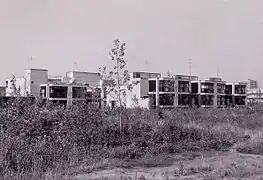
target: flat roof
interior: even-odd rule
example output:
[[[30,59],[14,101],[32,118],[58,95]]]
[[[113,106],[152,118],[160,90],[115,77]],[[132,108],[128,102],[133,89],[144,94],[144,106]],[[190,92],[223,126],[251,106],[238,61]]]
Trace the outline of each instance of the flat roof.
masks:
[[[40,69],[36,68],[30,68],[28,69],[23,69],[26,70],[31,70],[44,71],[48,71],[48,69],[42,69],[38,68]]]
[[[52,83],[50,84],[40,84],[40,86],[45,86],[49,85],[50,86],[64,86],[62,87],[68,86],[72,86],[85,87],[89,87],[91,86],[80,84],[71,84],[63,83],[65,84],[61,83],[57,84]]]
[[[82,71],[78,71],[74,70],[72,71],[68,71],[65,73],[71,73],[69,72],[78,73],[83,73],[96,74],[101,74],[98,72],[94,72]]]

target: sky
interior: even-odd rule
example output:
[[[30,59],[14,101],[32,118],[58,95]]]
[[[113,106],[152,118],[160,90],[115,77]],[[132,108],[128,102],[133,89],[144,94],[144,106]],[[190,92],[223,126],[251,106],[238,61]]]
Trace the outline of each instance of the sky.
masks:
[[[12,75],[21,76],[25,68],[47,68],[50,75],[64,75],[66,71],[75,69],[83,71],[96,71],[104,65],[110,66],[113,62],[109,59],[108,54],[113,45],[113,40],[118,38],[127,44],[127,52],[126,57],[129,71],[149,71],[166,73],[168,70],[177,74],[189,74],[189,62],[191,58],[191,74],[204,78],[218,75],[228,81],[241,81],[249,78],[256,79],[263,83],[263,71],[261,71],[263,64],[263,0],[152,0],[0,0],[0,84],[5,84],[5,78]]]

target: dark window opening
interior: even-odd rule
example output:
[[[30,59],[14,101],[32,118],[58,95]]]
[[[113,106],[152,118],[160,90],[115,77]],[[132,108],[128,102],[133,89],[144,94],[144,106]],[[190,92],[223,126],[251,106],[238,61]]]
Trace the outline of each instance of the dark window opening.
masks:
[[[232,107],[233,105],[233,96],[225,96],[225,105],[228,107]]]
[[[232,95],[232,85],[226,85],[225,89],[225,93],[230,95],[231,93]]]
[[[217,84],[217,93],[219,93],[224,94],[226,90],[226,88],[225,84]]]
[[[67,87],[53,86],[54,87],[50,87],[50,98],[67,98],[67,92],[68,88]]]
[[[178,81],[178,92],[189,92],[189,82],[187,81]]]
[[[190,106],[193,107],[198,107],[199,105],[199,101],[198,103],[199,99],[198,101],[198,95],[192,95],[190,99]]]
[[[150,94],[149,97],[149,108],[151,109],[155,109],[156,107],[156,95],[154,94]]]
[[[214,93],[214,84],[212,83],[202,83],[201,86],[201,93]]]
[[[178,105],[189,105],[189,95],[185,94],[179,94],[178,97]]]
[[[161,94],[159,95],[160,99],[159,102],[161,106],[165,106],[166,105],[170,106],[174,105],[174,94]]]
[[[156,81],[154,80],[149,80],[149,92],[156,92]]]
[[[217,96],[217,105],[221,106],[224,105],[225,105],[225,96]]]
[[[246,97],[238,96],[236,96],[235,99],[235,105],[246,105]]]
[[[196,82],[197,83],[192,83],[191,86],[191,92],[194,93],[198,93],[198,83]]]
[[[201,98],[201,105],[214,105],[213,98],[215,97],[212,95],[202,95]]]
[[[172,80],[160,80],[159,83],[159,91],[162,92],[174,92],[174,81]]]
[[[133,74],[133,78],[140,78],[140,72],[134,72]]]
[[[246,92],[246,86],[244,85],[235,85],[235,94],[245,94]]]
[[[85,97],[86,91],[87,93],[86,87],[72,87],[73,97],[74,98],[85,98]]]
[[[91,102],[92,102],[92,95],[93,97],[92,92],[87,92],[85,97],[88,103]]]

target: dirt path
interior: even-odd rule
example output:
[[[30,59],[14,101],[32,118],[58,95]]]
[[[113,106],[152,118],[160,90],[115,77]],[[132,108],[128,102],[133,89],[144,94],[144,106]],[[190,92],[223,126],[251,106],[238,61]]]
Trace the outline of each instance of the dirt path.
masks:
[[[74,177],[74,179],[79,180],[104,179],[114,180],[123,179],[150,179],[154,180],[169,179],[202,179],[206,180],[225,179],[263,179],[263,156],[242,154],[234,152],[201,152],[197,153],[186,153],[178,155],[161,156],[133,161],[113,162],[107,162],[110,164],[108,169],[103,170],[91,173],[85,173],[85,170],[80,174]]]

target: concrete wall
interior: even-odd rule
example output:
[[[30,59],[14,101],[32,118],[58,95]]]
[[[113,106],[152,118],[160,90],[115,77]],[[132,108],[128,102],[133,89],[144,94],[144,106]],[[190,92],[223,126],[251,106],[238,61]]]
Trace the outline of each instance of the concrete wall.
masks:
[[[75,80],[79,83],[85,84],[89,84],[92,87],[100,86],[100,77],[98,73],[83,72],[71,71],[66,73],[66,77],[73,78]]]
[[[133,87],[132,91],[127,90],[127,107],[129,108],[140,107],[145,108],[149,108],[149,99],[147,98],[143,98],[143,94],[144,95],[148,94],[149,90],[149,83],[145,83],[145,79],[141,79],[139,83]],[[147,94],[146,92],[147,90]],[[148,79],[147,80],[148,82]],[[135,100],[136,99],[138,100]]]
[[[25,88],[28,92],[29,95],[38,96],[39,96],[40,92],[40,85],[43,84],[47,84],[48,82],[48,71],[44,69],[27,69],[29,70],[25,70],[25,82],[26,88]]]

